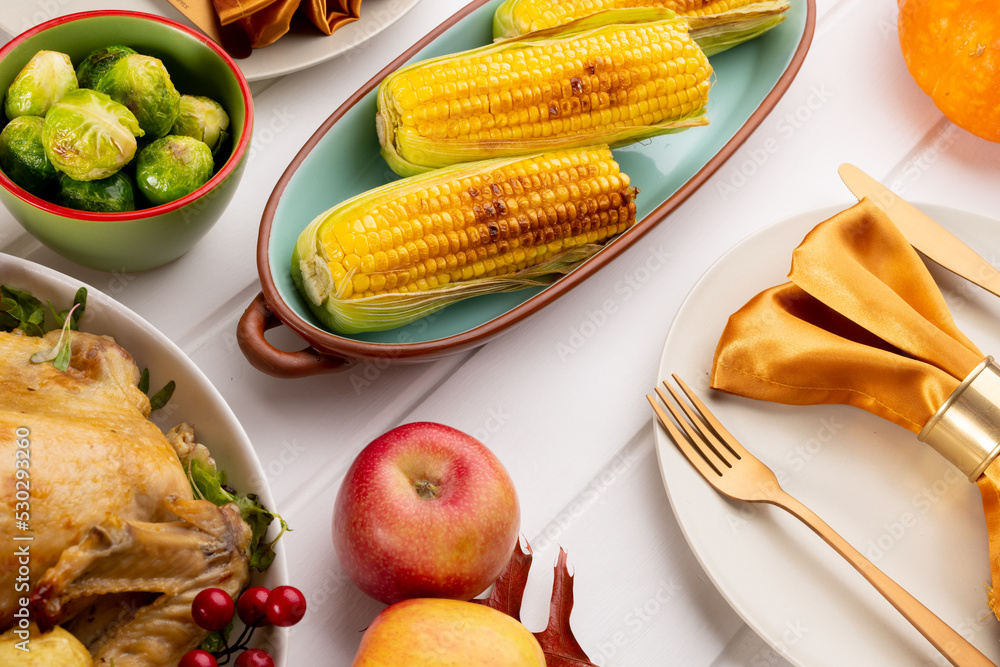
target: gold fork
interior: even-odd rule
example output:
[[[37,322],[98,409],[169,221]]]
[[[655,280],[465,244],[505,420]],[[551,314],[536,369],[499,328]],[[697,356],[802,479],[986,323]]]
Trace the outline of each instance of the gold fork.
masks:
[[[944,656],[954,665],[994,665],[985,655],[873,564],[808,508],[782,489],[772,470],[751,454],[729,433],[696,395],[676,374],[674,379],[689,401],[690,406],[671,385],[664,381],[665,392],[657,386],[656,391],[673,420],[667,414],[653,395],[646,394],[660,422],[683,455],[716,490],[733,499],[747,502],[772,504],[787,511],[807,525],[848,561]]]

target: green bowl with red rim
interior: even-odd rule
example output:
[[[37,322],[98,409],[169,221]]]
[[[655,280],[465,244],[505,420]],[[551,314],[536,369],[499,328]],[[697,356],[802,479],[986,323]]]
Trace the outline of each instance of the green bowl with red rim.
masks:
[[[229,152],[208,182],[182,198],[157,206],[119,213],[95,213],[63,207],[29,193],[0,171],[0,200],[18,222],[41,243],[66,258],[87,267],[105,271],[135,272],[156,268],[177,259],[193,247],[220,218],[230,202],[242,178],[252,135],[254,114],[251,94],[244,74],[228,54],[207,37],[173,20],[140,12],[105,10],[76,13],[47,21],[18,35],[0,49],[0,90],[4,91],[34,54],[43,49],[67,53],[75,67],[94,49],[121,44],[162,61],[179,93],[209,96],[222,104],[230,118],[230,139],[220,150]]]

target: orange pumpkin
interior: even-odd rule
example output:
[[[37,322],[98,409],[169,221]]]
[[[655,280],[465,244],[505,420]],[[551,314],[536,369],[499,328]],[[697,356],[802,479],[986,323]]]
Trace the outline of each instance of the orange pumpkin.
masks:
[[[909,72],[921,89],[928,94],[949,120],[976,135],[991,141],[1000,141],[1000,4],[995,0],[898,0],[898,34],[903,55]]]

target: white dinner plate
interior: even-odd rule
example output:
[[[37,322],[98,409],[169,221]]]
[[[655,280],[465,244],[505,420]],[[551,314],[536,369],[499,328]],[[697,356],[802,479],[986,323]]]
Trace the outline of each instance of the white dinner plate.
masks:
[[[317,30],[295,28],[271,45],[254,51],[248,58],[236,60],[248,81],[255,81],[291,73],[323,62],[362,44],[395,22],[413,7],[420,0],[365,0],[359,19],[340,28],[328,36]],[[50,0],[41,2],[7,2],[0,13],[0,26],[13,37],[38,24],[57,17],[73,13],[103,9],[133,10],[167,17],[196,29],[194,25],[166,0]]]
[[[219,467],[227,472],[227,483],[241,493],[255,492],[268,510],[277,511],[266,478],[249,439],[233,412],[207,378],[180,349],[137,314],[91,286],[35,263],[0,253],[0,284],[28,291],[44,303],[48,301],[60,311],[69,307],[78,288],[86,286],[88,293],[85,313],[79,324],[80,330],[110,336],[131,354],[140,368],[149,368],[151,391],[156,391],[172,379],[177,387],[166,406],[154,413],[153,420],[164,430],[185,421],[193,427],[198,441],[208,446]],[[276,557],[266,572],[254,574],[253,584],[271,588],[288,583],[287,564],[283,541],[279,540],[275,548]],[[255,632],[254,643],[267,648],[272,654],[278,667],[286,664],[287,630],[269,627]],[[270,538],[277,528],[276,520],[271,527]],[[242,628],[238,622],[232,639]]]
[[[759,291],[786,282],[793,250],[811,228],[847,206],[817,210],[779,222],[745,239],[716,262],[688,294],[667,336],[658,373],[659,382],[676,373],[695,388],[730,431],[776,472],[785,490],[797,497],[897,582],[976,645],[995,662],[1000,661],[1000,624],[989,612],[985,591],[990,578],[986,528],[978,488],[912,433],[861,410],[846,406],[786,406],[722,394],[707,388],[714,351],[728,317]],[[850,565],[794,517],[775,507],[734,502],[721,496],[694,471],[659,426],[655,424],[658,459],[669,500],[687,540],[708,575],[737,613],[780,654],[794,664],[822,667],[948,664]],[[1000,354],[1000,300],[934,265],[932,271],[960,328],[987,354]],[[992,262],[1000,256],[1000,221],[942,206],[920,207]],[[766,654],[756,664],[774,664]]]

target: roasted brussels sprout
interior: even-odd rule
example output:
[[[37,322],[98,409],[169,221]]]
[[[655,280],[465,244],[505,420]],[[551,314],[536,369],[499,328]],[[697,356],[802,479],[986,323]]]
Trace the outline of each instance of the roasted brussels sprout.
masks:
[[[207,144],[192,137],[173,135],[169,135],[154,141],[140,151],[137,158],[136,175],[136,185],[145,197],[154,205],[160,205],[180,198],[199,188],[211,178],[214,167],[213,156]]]
[[[14,183],[33,194],[41,197],[48,185],[55,181],[56,172],[45,153],[42,137],[44,121],[40,116],[22,116],[10,121],[0,134],[0,168]]]
[[[68,208],[96,212],[119,212],[135,210],[135,201],[134,190],[131,179],[120,171],[106,178],[89,181],[76,181],[65,175],[60,177],[58,190],[55,197],[55,203]]]
[[[182,95],[180,99],[180,110],[171,132],[171,134],[189,136],[202,141],[208,145],[214,156],[228,137],[229,118],[224,108],[216,101],[208,97],[200,96]]]
[[[136,137],[144,134],[131,110],[102,93],[81,88],[68,93],[46,113],[43,131],[43,140],[46,155],[56,169],[76,180],[84,181],[105,178],[116,172],[134,157],[137,147]]]
[[[51,106],[68,92],[78,87],[76,76],[69,56],[60,52],[41,50],[34,55],[12,82],[7,91],[4,105],[6,116],[10,119],[22,116],[44,116]]]
[[[80,87],[96,89],[97,84],[106,72],[120,59],[128,55],[135,54],[135,50],[129,47],[121,45],[114,45],[93,50],[76,68],[76,77]]]
[[[168,72],[160,59],[136,53],[127,55],[117,60],[96,83],[94,89],[106,94],[130,109],[138,121],[139,125],[151,139],[167,135],[173,126],[179,112],[180,95],[172,82]]]

